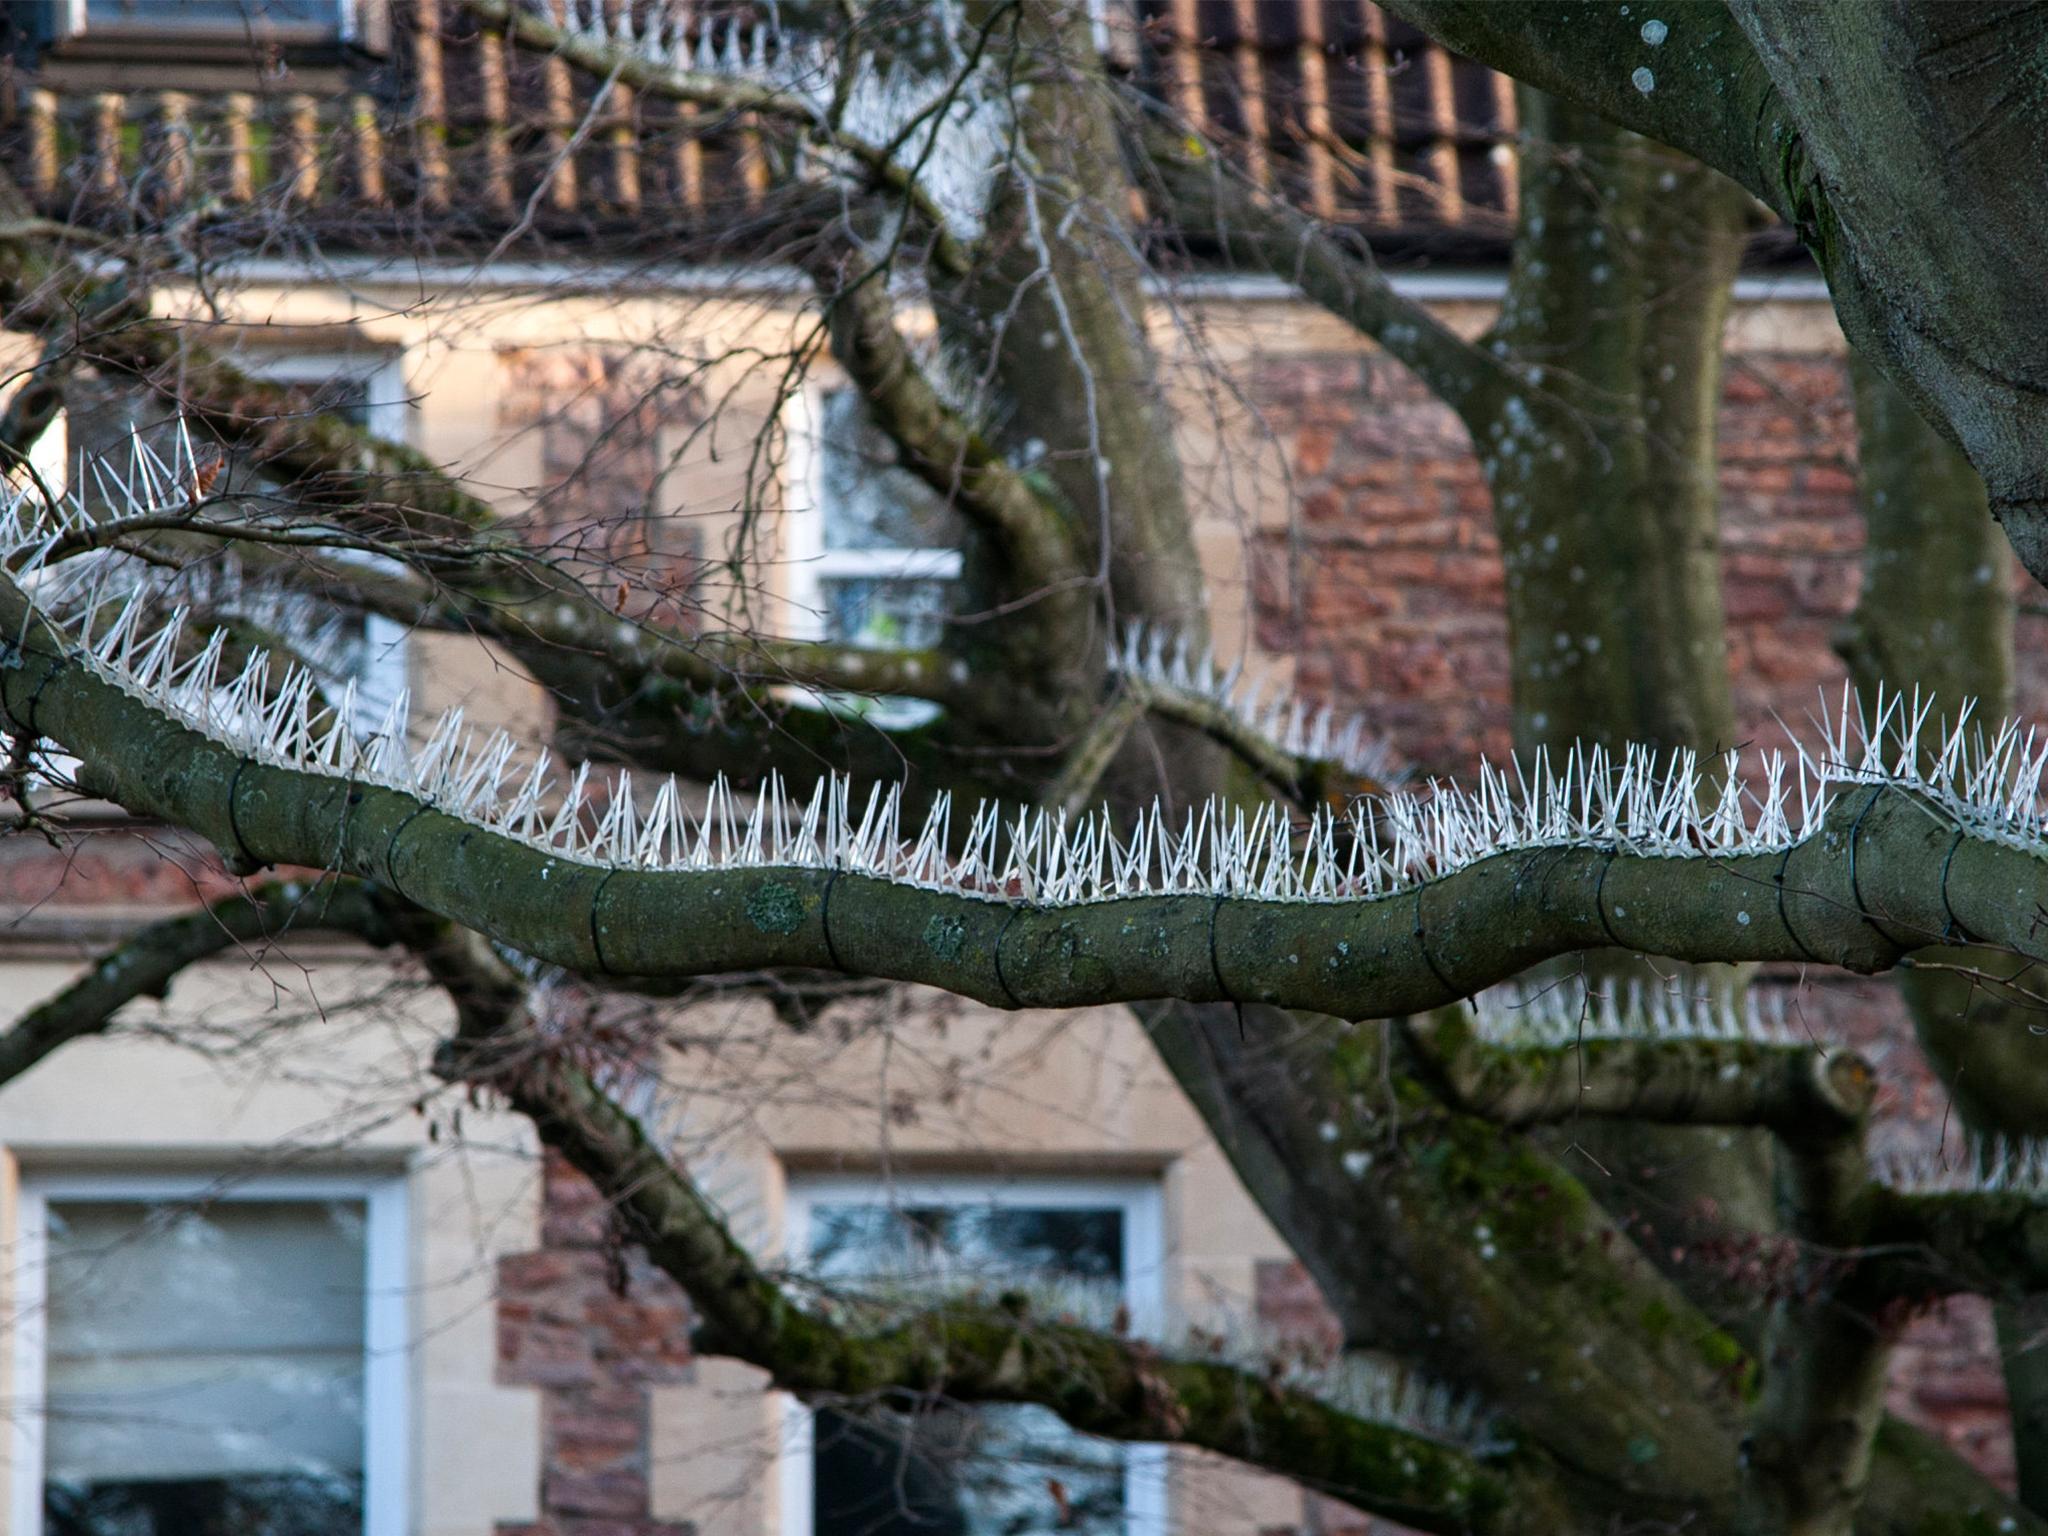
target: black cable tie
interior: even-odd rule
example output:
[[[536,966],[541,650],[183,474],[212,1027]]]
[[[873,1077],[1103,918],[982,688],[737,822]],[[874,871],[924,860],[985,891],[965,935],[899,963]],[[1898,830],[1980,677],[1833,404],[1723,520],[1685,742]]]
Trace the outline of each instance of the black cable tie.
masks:
[[[1798,844],[1789,845],[1784,851],[1774,878],[1777,889],[1777,906],[1781,925],[1805,958],[1815,963],[1825,963],[1804,943],[1791,922],[1786,905],[1786,870],[1791,856]]]
[[[1952,942],[1959,936],[1967,943],[1974,937],[1965,925],[1961,924],[1953,910],[1948,889],[1953,859],[1966,838],[1966,831],[1959,827],[1943,862],[1940,879],[1940,892],[1947,920],[1943,935],[1944,942]]]
[[[1605,934],[1612,944],[1625,950],[1629,947],[1614,930],[1608,916],[1604,900],[1604,885],[1609,871],[1619,853],[1619,849],[1610,849],[1601,867],[1596,884],[1596,911]]]
[[[242,774],[249,765],[250,758],[240,757],[231,776],[228,800],[228,810],[231,836],[241,860],[246,864],[261,864],[249,848],[240,830],[237,806],[239,785]]]
[[[821,906],[821,919],[828,956],[834,969],[844,972],[846,968],[840,958],[831,932],[830,907],[833,891],[839,878],[844,871],[835,867],[829,876],[823,894]]]
[[[1214,981],[1221,999],[1236,1002],[1221,973],[1216,931],[1217,919],[1225,897],[1219,893],[1212,902],[1208,926],[1208,947]],[[1240,1033],[1243,1034],[1243,1021],[1240,1003]]]
[[[412,900],[402,888],[397,877],[395,850],[399,840],[415,819],[432,808],[421,802],[413,808],[393,831],[387,842],[385,861],[385,882],[395,895],[406,901]]]
[[[1022,909],[1022,903],[1011,904],[1007,916],[994,945],[994,967],[997,981],[1011,1008],[1021,1008],[1025,1006],[1014,992],[1005,975],[1002,957],[1003,945],[1011,926]]]
[[[1415,912],[1414,938],[1425,962],[1437,980],[1453,998],[1465,996],[1437,964],[1430,953],[1422,920],[1422,897],[1429,882],[1420,882],[1416,888],[1414,904]]]
[[[43,691],[56,674],[56,667],[46,670],[35,686],[28,703],[29,719],[23,724],[10,708],[7,712],[30,738],[40,738],[42,734],[38,727],[39,705]],[[26,650],[20,650],[19,654],[26,656]]]
[[[1857,865],[1858,839],[1863,820],[1888,786],[1880,784],[1873,787],[1870,796],[1852,824],[1849,837],[1848,860],[1852,899],[1861,918],[1889,947],[1895,942],[1869,916],[1860,893]]]

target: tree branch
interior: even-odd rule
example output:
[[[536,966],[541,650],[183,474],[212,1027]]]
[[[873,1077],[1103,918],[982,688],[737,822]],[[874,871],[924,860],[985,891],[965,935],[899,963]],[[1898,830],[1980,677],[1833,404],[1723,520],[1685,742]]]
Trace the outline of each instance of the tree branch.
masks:
[[[1408,1036],[1459,1108],[1506,1127],[1563,1123],[1582,1116],[1696,1126],[1754,1126],[1806,1137],[1822,1126],[1859,1127],[1876,1088],[1869,1065],[1852,1052],[1824,1052],[1811,1047],[1713,1039],[1590,1039],[1576,1045],[1516,1047],[1484,1043],[1461,1012],[1457,1017],[1434,1015],[1409,1021]]]
[[[172,979],[187,966],[230,948],[274,942],[289,931],[328,930],[350,933],[376,944],[388,943],[392,935],[366,889],[352,881],[308,883],[289,879],[255,886],[202,910],[146,925],[102,958],[65,989],[21,1016],[0,1038],[0,1085],[13,1080],[68,1042],[103,1030],[121,1007],[139,997],[163,998]]]
[[[475,558],[429,553],[413,561],[421,575],[403,575],[296,551],[285,556],[250,548],[244,530],[168,518],[162,525],[217,538],[232,548],[247,570],[289,586],[310,588],[362,611],[413,627],[502,641],[528,657],[538,651],[602,660],[624,683],[659,676],[703,690],[781,684],[825,691],[915,697],[954,707],[966,700],[972,680],[966,661],[935,649],[871,650],[827,642],[786,640],[739,631],[688,633],[646,618],[629,618],[608,611],[587,588],[523,552],[490,550]],[[78,537],[87,543],[108,527],[102,524]],[[349,547],[347,537],[335,536],[330,547]]]
[[[1386,0],[1386,11],[1419,27],[1445,46],[1540,89],[1591,108],[1617,123],[1689,153],[1740,183],[1794,223],[1797,215],[1784,197],[1779,159],[1787,153],[1788,115],[1760,59],[1721,0],[1677,0],[1626,12],[1604,0]]]
[[[1459,336],[1425,307],[1399,294],[1379,269],[1363,239],[1345,240],[1276,196],[1258,190],[1206,140],[1183,126],[1160,121],[1153,110],[1140,129],[1154,189],[1164,196],[1177,229],[1211,238],[1233,264],[1267,271],[1377,343],[1453,409],[1462,410],[1484,389],[1527,388],[1517,372],[1489,351]]]
[[[1126,668],[1119,673],[1121,688],[1150,714],[1198,730],[1237,757],[1277,794],[1310,812],[1357,796],[1384,794],[1391,786],[1378,777],[1344,761],[1293,753],[1217,697]]]
[[[1980,1294],[2007,1300],[2048,1292],[2048,1206],[2038,1192],[1998,1192],[1905,1193],[1874,1185],[1864,1193],[1858,1237],[1866,1254],[1861,1281],[1876,1297],[1913,1299],[1956,1294]]]
[[[685,1176],[647,1139],[643,1129],[582,1075],[534,1060],[493,1071],[483,1052],[456,1070],[477,1074],[533,1120],[541,1135],[632,1218],[653,1262],[683,1285],[699,1315],[698,1347],[760,1366],[784,1389],[806,1396],[851,1397],[892,1389],[940,1393],[957,1402],[1042,1403],[1079,1431],[1125,1441],[1171,1441],[1201,1447],[1328,1491],[1364,1510],[1428,1532],[1477,1533],[1555,1529],[1555,1495],[1532,1461],[1489,1463],[1417,1434],[1357,1418],[1315,1398],[1231,1365],[1169,1358],[1144,1343],[1068,1323],[1032,1319],[1027,1309],[962,1301],[932,1304],[907,1321],[874,1333],[857,1333],[796,1305],[780,1285],[758,1268]]]
[[[932,255],[941,268],[958,276],[971,266],[968,253],[950,232],[944,215],[918,181],[915,170],[896,160],[893,145],[877,145],[845,131],[793,93],[735,76],[661,64],[608,40],[572,32],[509,0],[463,0],[467,7],[489,24],[506,31],[527,46],[554,53],[599,78],[613,77],[640,93],[737,115],[746,114],[780,123],[797,136],[841,153],[857,165],[871,188],[899,197],[926,224],[933,237]]]
[[[1010,585],[1023,592],[1071,578],[1079,568],[1079,555],[1068,527],[1013,466],[941,398],[895,326],[882,271],[859,262],[848,250],[821,248],[808,265],[825,303],[832,353],[855,384],[875,421],[897,445],[908,468],[990,537],[1014,568]]]
[[[1070,748],[1059,773],[1041,797],[1041,803],[1077,816],[1083,813],[1105,770],[1122,748],[1140,712],[1141,704],[1135,695],[1125,690],[1106,702],[1079,741]]]
[[[615,868],[546,850],[425,804],[409,792],[245,756],[93,672],[9,579],[0,579],[0,632],[14,638],[0,697],[17,728],[53,739],[86,761],[98,790],[134,810],[191,828],[248,861],[330,869],[362,876],[524,952],[587,974],[665,977],[792,965],[927,983],[1000,1006],[1066,1007],[1155,997],[1270,1002],[1353,1019],[1415,1012],[1456,1000],[1554,955],[1617,945],[1689,961],[1823,961],[1866,972],[1888,968],[1908,949],[1969,939],[2048,959],[2038,915],[2048,911],[2048,857],[1957,818],[1911,786],[1878,782],[1838,796],[1819,827],[1785,850],[1688,857],[1633,852],[1619,842],[1511,848],[1389,896],[1290,902],[1200,889],[1057,906],[816,867]]]

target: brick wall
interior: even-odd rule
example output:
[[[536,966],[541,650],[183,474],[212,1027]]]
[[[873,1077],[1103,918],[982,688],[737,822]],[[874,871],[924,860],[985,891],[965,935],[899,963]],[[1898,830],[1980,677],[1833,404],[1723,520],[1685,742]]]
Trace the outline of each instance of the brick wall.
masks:
[[[500,1536],[690,1536],[690,1524],[658,1521],[650,1516],[649,1386],[689,1379],[688,1304],[673,1282],[650,1266],[639,1249],[623,1242],[598,1191],[552,1153],[544,1165],[542,1248],[503,1259],[499,1267],[498,1342],[500,1381],[537,1387],[543,1394],[543,1465],[539,1523],[500,1526]]]

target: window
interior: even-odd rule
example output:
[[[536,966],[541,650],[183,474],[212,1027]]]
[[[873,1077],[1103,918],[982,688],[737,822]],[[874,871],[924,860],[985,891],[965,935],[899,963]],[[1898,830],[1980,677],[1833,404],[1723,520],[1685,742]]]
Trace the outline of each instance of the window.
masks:
[[[375,436],[400,444],[410,440],[411,410],[405,385],[402,358],[394,353],[318,353],[252,349],[237,355],[234,361],[257,377],[296,387],[304,393],[306,410],[332,411]],[[407,683],[406,626],[378,615],[348,615],[340,620],[341,636],[327,658],[336,677],[354,680],[356,688],[355,726],[362,732],[378,727]],[[338,550],[334,558],[378,564],[377,557]]]
[[[792,1409],[782,1474],[783,1536],[1157,1536],[1165,1530],[1164,1448],[1113,1445],[1073,1433],[1048,1410],[1030,1406],[991,1406],[902,1417],[872,1410],[860,1414]],[[1149,1182],[1066,1179],[1003,1180],[942,1177],[895,1183],[834,1176],[791,1180],[788,1244],[792,1262],[821,1281],[854,1288],[910,1272],[988,1291],[1045,1283],[1099,1291],[1106,1314],[1121,1306],[1139,1336],[1160,1331],[1162,1280],[1158,1189]]]
[[[277,1178],[211,1186],[201,1179],[56,1177],[23,1181],[17,1290],[12,1532],[17,1536],[402,1536],[407,1524],[404,1193],[401,1179]]]
[[[960,520],[928,485],[900,465],[894,445],[869,419],[855,388],[814,386],[793,400],[787,423],[788,441],[790,597],[797,636],[879,649],[915,649],[936,643],[962,567]]]

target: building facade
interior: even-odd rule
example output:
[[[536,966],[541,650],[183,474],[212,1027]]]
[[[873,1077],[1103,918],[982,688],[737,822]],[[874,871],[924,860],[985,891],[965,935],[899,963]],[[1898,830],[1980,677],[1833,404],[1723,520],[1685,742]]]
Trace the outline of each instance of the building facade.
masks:
[[[0,1531],[19,1536],[138,1530],[377,1536],[837,1536],[922,1510],[926,1529],[1244,1532],[1342,1528],[1341,1515],[1288,1487],[1174,1451],[1101,1452],[1028,1415],[978,1423],[983,1472],[905,1466],[848,1419],[801,1411],[748,1369],[690,1354],[687,1305],[584,1184],[506,1116],[418,1086],[446,1017],[425,985],[375,952],[311,936],[227,954],[183,974],[164,999],[0,1088],[1,1399]],[[10,171],[43,216],[109,227],[193,207],[208,283],[167,283],[159,299],[252,373],[288,381],[444,466],[571,562],[615,561],[775,633],[911,645],[959,566],[940,521],[891,488],[845,392],[822,372],[792,397],[755,360],[789,348],[803,297],[785,274],[722,247],[768,194],[746,122],[703,122],[508,45],[451,0],[204,0],[53,0],[13,8],[16,48],[4,100]],[[898,990],[837,998],[796,1029],[773,997],[707,997],[645,1038],[688,1092],[667,1108],[679,1148],[763,1255],[848,1274],[918,1254],[1106,1291],[1140,1332],[1245,1320],[1329,1349],[1320,1303],[1126,1013],[1012,1014]],[[1156,321],[1215,608],[1216,646],[1317,699],[1358,702],[1410,762],[1452,772],[1506,748],[1508,711],[1500,564],[1482,477],[1456,420],[1369,342],[1273,283],[1194,275],[1159,302]],[[1414,264],[1403,285],[1469,333],[1492,318],[1514,206],[1512,91],[1359,5],[1103,3],[1100,37],[1116,66],[1246,147],[1257,173]],[[1776,266],[1739,287],[1721,424],[1730,662],[1741,720],[1760,735],[1841,681],[1829,636],[1853,600],[1860,538],[1842,341],[1815,280]],[[52,994],[137,923],[230,888],[211,849],[85,805],[54,844],[24,825],[0,841],[0,977],[15,1012]],[[545,735],[550,701],[499,649],[370,622],[344,636],[363,697]],[[1897,1367],[1895,1403],[2003,1471],[1997,1366],[1981,1316],[1929,1318]],[[134,419],[133,403],[78,394],[41,450],[53,474]],[[1889,991],[1862,983],[1819,990],[1857,1039],[1905,1028]],[[776,514],[743,578],[721,565],[747,507]],[[1901,1089],[1901,1135],[1922,1134],[1942,1113],[1932,1083]],[[758,18],[707,6],[714,53]],[[764,463],[732,448],[773,429],[782,450]],[[2039,668],[2023,674],[2023,703],[2045,703]]]

